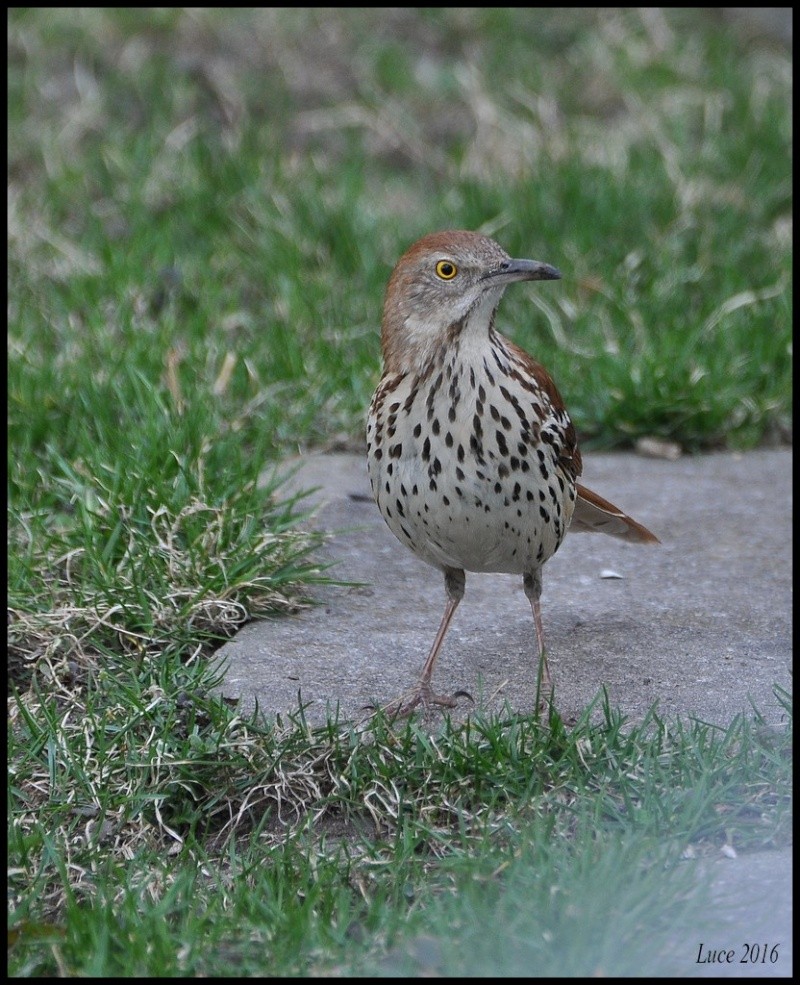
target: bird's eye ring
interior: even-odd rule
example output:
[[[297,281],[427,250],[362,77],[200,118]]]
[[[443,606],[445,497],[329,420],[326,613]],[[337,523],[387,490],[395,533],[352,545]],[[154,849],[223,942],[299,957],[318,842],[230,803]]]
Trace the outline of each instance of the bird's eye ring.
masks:
[[[458,268],[454,263],[448,260],[439,260],[436,265],[435,270],[438,277],[443,280],[448,281],[453,279],[458,274]]]

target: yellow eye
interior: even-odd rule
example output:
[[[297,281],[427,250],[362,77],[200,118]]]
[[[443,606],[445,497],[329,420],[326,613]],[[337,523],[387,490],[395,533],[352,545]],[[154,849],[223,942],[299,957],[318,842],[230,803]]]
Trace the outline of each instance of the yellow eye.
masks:
[[[455,264],[448,260],[441,260],[437,262],[435,269],[437,276],[443,280],[448,281],[453,279],[458,274],[458,269]]]

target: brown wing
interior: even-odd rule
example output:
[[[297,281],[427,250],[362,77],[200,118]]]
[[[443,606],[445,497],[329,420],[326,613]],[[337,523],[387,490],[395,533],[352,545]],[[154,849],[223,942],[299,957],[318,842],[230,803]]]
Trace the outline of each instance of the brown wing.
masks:
[[[534,359],[523,349],[505,337],[496,335],[502,342],[511,357],[518,365],[516,372],[512,369],[510,375],[517,380],[520,386],[542,401],[543,411],[539,422],[544,425],[546,417],[550,417],[555,422],[558,439],[556,446],[558,451],[558,463],[571,483],[582,473],[582,461],[575,430],[557,386],[550,375],[540,363]]]
[[[598,532],[636,543],[660,543],[659,539],[649,530],[593,491],[578,483],[576,504],[570,526],[570,531],[583,532]]]

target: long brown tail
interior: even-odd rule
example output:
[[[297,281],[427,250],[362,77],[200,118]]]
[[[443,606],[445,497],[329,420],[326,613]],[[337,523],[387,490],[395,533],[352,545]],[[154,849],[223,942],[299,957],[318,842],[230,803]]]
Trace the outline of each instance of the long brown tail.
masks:
[[[577,532],[598,532],[636,543],[660,543],[660,541],[652,532],[596,493],[581,484],[577,484],[577,498],[569,530]]]

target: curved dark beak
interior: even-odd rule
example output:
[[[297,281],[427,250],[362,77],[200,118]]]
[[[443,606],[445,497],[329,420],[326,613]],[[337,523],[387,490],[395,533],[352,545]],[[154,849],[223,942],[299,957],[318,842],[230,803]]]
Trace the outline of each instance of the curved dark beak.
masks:
[[[502,284],[519,281],[560,279],[562,275],[558,269],[546,263],[525,259],[510,259],[497,268],[485,274],[483,279]]]

